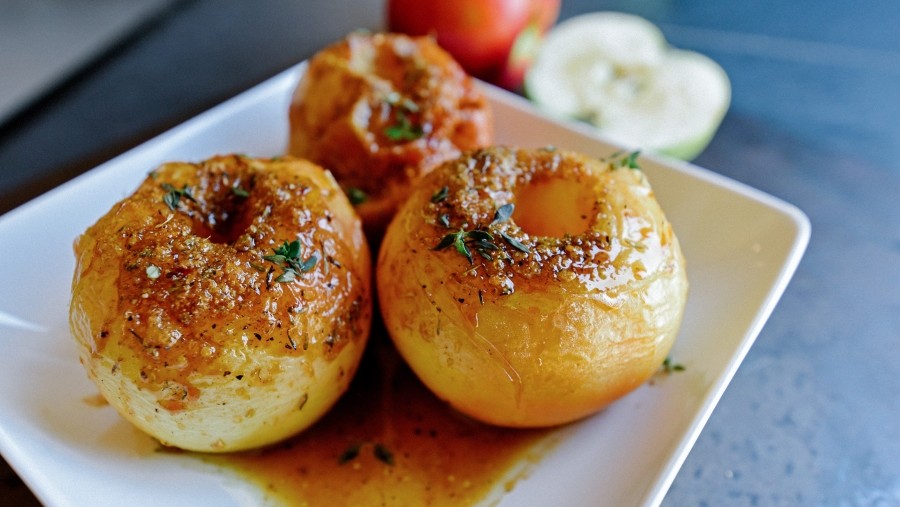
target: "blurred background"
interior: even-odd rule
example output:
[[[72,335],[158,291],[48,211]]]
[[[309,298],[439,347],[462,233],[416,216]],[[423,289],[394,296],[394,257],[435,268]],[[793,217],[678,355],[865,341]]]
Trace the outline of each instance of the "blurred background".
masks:
[[[900,505],[900,220],[900,3],[892,0],[847,1],[606,1],[562,0],[560,21],[588,12],[613,10],[641,15],[659,26],[671,45],[700,52],[721,64],[731,81],[733,99],[719,131],[694,163],[794,203],[811,217],[812,241],[793,281],[717,407],[665,499],[665,505]],[[103,1],[99,0],[0,0],[0,214],[5,212],[299,62],[350,31],[361,28],[377,30],[385,26],[384,1],[208,0]],[[37,503],[12,470],[5,467],[0,492],[5,504],[25,505]]]

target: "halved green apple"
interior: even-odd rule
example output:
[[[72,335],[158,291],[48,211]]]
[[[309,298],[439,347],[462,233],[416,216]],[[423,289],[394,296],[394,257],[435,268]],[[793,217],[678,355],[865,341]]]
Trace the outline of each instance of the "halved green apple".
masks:
[[[730,104],[731,88],[727,74],[717,63],[702,54],[670,47],[658,27],[642,17],[618,12],[598,12],[574,17],[559,24],[548,32],[525,79],[525,94],[540,107],[553,114],[580,119],[598,127],[608,138],[630,147],[653,151],[688,160],[697,156],[710,142]]]

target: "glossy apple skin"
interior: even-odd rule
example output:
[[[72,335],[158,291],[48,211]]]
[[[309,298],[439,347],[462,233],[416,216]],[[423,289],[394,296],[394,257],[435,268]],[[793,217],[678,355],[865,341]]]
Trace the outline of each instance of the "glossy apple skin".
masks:
[[[133,194],[118,203],[77,239],[69,321],[81,362],[103,396],[126,420],[169,447],[214,454],[267,446],[307,428],[326,413],[348,387],[365,348],[372,314],[370,256],[359,217],[329,172],[314,164],[296,158],[261,159],[225,154],[199,163],[169,162],[156,169]],[[303,259],[317,258],[292,280],[279,281],[280,268],[269,259],[278,246],[291,240],[303,245]],[[185,192],[172,204],[169,187]]]
[[[536,40],[557,21],[561,0],[450,0],[444,1],[388,0],[388,30],[415,35],[434,35],[439,44],[456,58],[466,71],[476,77],[510,89],[520,88],[525,69],[531,60]]]
[[[474,81],[449,54],[428,37],[414,37],[391,33],[354,33],[325,48],[312,57],[294,92],[289,110],[290,132],[288,153],[329,168],[343,188],[360,190],[367,197],[355,207],[373,244],[378,242],[392,216],[409,194],[412,183],[441,162],[457,157],[462,151],[491,144],[493,140],[492,112],[486,98]],[[405,139],[393,139],[385,133],[397,123],[398,114],[410,114],[406,118],[421,129],[421,135]]]
[[[485,423],[511,427],[541,427],[567,423],[593,414],[641,385],[659,369],[676,338],[684,310],[688,286],[684,259],[673,231],[642,171],[555,149],[523,150],[494,147],[465,154],[460,159],[447,162],[424,177],[391,223],[381,246],[377,267],[377,290],[383,321],[398,351],[426,386],[458,411]],[[491,244],[468,241],[470,259],[444,239],[477,228]],[[497,211],[512,204],[516,208],[508,218],[497,219]]]

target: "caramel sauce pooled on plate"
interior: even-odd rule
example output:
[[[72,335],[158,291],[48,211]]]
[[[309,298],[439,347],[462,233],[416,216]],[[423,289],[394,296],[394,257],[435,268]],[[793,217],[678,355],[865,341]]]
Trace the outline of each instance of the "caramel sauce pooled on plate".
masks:
[[[425,388],[399,357],[388,339],[376,332],[351,388],[323,419],[301,434],[281,444],[259,451],[202,457],[205,461],[234,470],[262,488],[274,501],[290,505],[413,505],[452,506],[496,503],[525,476],[552,444],[552,429],[528,430],[493,427],[477,422],[455,412]]]

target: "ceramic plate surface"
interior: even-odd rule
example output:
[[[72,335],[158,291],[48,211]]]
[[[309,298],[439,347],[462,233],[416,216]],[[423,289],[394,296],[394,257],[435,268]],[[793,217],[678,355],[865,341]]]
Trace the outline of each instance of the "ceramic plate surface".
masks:
[[[256,490],[236,477],[200,466],[193,457],[153,452],[157,445],[120,418],[111,407],[92,404],[98,393],[79,363],[66,319],[74,263],[72,241],[119,200],[133,191],[151,169],[168,160],[198,161],[215,154],[234,152],[270,157],[283,151],[288,136],[287,111],[291,93],[304,66],[300,65],[0,217],[0,342],[6,347],[0,357],[0,451],[45,505],[57,505],[253,505]],[[809,220],[795,207],[741,184],[686,163],[641,156],[641,164],[677,234],[686,257],[691,288],[682,329],[670,356],[687,369],[645,385],[598,415],[563,429],[561,442],[502,501],[501,505],[658,505],[709,416],[782,293],[801,258],[809,237]],[[498,143],[534,147],[553,145],[603,157],[618,150],[587,127],[560,123],[536,113],[525,100],[486,86],[495,110]]]

